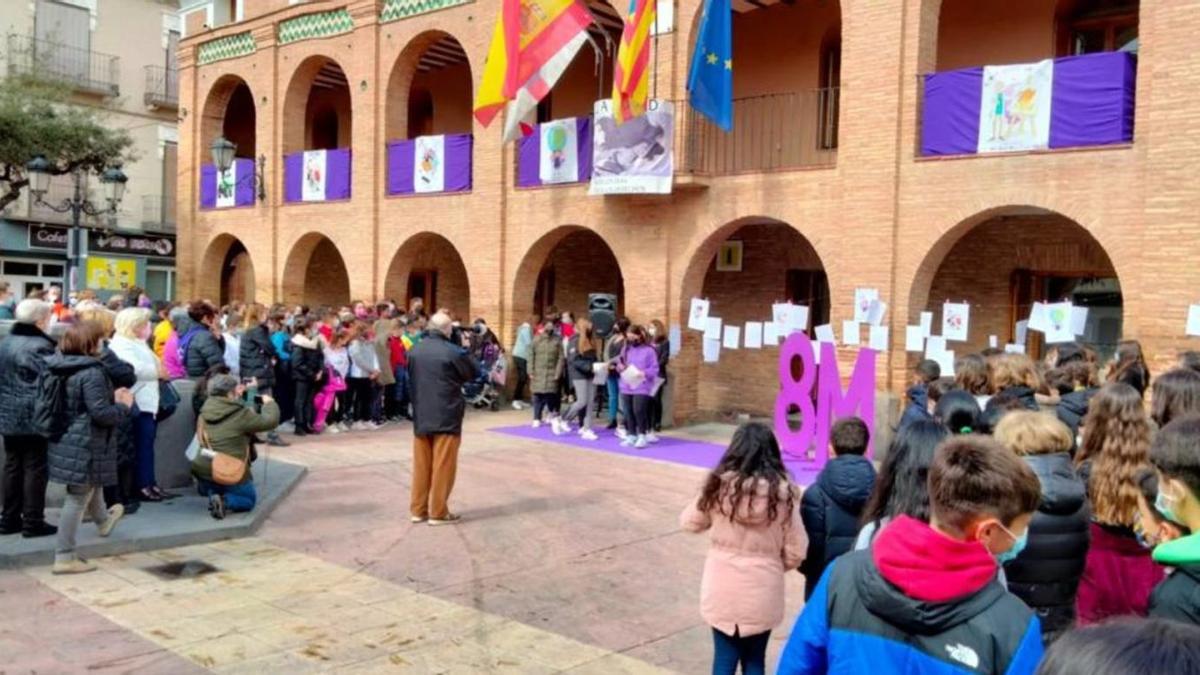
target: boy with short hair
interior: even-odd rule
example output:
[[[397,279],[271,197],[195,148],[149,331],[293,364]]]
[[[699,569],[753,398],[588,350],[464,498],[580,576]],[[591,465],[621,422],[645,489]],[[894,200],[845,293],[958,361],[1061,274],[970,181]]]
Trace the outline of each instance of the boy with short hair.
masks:
[[[902,428],[914,421],[922,419],[928,419],[932,417],[927,393],[929,385],[940,378],[941,374],[940,365],[935,361],[926,358],[917,364],[910,379],[910,385],[906,393],[908,403],[902,415],[898,428]]]
[[[1200,625],[1200,416],[1186,416],[1168,423],[1155,436],[1149,457],[1160,474],[1155,508],[1170,522],[1190,529],[1190,534],[1156,546],[1153,552],[1155,562],[1175,568],[1173,572],[1153,590],[1149,604],[1149,612],[1151,616]]]
[[[831,561],[852,549],[858,534],[860,516],[874,485],[876,474],[873,464],[864,457],[869,441],[869,432],[865,423],[856,417],[838,419],[832,428],[830,438],[834,457],[825,465],[812,486],[805,490],[801,502],[801,515],[808,537],[808,549],[806,558],[800,568],[806,579],[805,592],[806,600],[812,595],[822,574]]]
[[[1032,611],[997,580],[999,566],[1019,554],[1026,540],[1028,524],[1041,498],[1039,479],[1024,461],[988,437],[959,435],[939,446],[929,473],[931,518],[929,525],[902,515],[883,528],[869,550],[851,552],[830,565],[795,625],[778,667],[781,675],[827,673],[974,673],[1020,675],[1035,672],[1043,652],[1040,625]]]

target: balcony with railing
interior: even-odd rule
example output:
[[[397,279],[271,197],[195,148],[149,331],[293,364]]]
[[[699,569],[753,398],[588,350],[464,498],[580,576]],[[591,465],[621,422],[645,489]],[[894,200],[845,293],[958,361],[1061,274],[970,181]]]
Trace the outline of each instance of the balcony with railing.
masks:
[[[161,66],[147,65],[145,69],[145,81],[144,102],[147,107],[163,109],[177,109],[179,94],[179,77],[178,70]]]
[[[144,229],[157,232],[176,232],[175,202],[173,197],[160,195],[143,195],[141,223]]]
[[[26,35],[10,34],[8,38],[8,74],[62,82],[81,92],[108,97],[119,96],[119,57],[59,43],[34,38]]]

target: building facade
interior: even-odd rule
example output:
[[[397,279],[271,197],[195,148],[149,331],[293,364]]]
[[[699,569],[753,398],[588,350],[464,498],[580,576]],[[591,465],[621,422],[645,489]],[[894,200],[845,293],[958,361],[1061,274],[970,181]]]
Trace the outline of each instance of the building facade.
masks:
[[[873,287],[888,304],[889,350],[878,358],[879,389],[900,392],[918,354],[905,351],[905,327],[930,310],[938,327],[946,300],[971,304],[968,341],[950,344],[959,354],[1013,341],[1033,302],[1067,300],[1090,309],[1084,337],[1109,352],[1122,337],[1140,339],[1157,369],[1189,345],[1183,328],[1198,276],[1189,256],[1200,247],[1200,192],[1192,184],[1198,112],[1184,94],[1200,74],[1188,51],[1200,18],[1196,3],[1124,0],[875,0],[733,1],[734,130],[717,131],[683,103],[701,0],[665,0],[653,58],[655,96],[676,102],[672,194],[589,196],[585,183],[541,185],[522,168],[526,153],[501,143],[499,123],[484,130],[470,114],[499,5],[485,0],[265,0],[219,8],[227,23],[207,24],[208,10],[189,13],[181,47],[180,296],[319,304],[417,296],[467,317],[484,316],[509,338],[518,324],[549,306],[585,313],[589,293],[612,293],[633,321],[684,326],[691,298],[706,298],[728,325],[770,319],[772,303],[788,300],[811,307],[810,327],[829,322],[843,343],[842,322],[853,318],[855,289]],[[933,118],[930,74],[997,65],[1107,54],[1123,60],[1103,80],[1126,134],[1071,144],[1031,151],[992,153],[930,151],[930,132],[961,125],[973,144],[980,120]],[[770,413],[779,387],[776,349],[741,349],[704,364],[701,334],[684,328],[671,391],[676,418]],[[621,3],[587,0],[596,22],[589,42],[539,109],[539,122],[591,116],[594,101],[611,91],[612,63],[604,45],[619,38]],[[468,183],[435,195],[404,189],[392,153],[428,135],[467,139]],[[210,147],[222,136],[237,145],[238,182],[253,185],[223,209],[212,205]],[[302,158],[322,149],[330,179],[323,199],[302,197]],[[860,348],[842,345],[838,350],[844,376]],[[1045,348],[1032,332],[1025,345],[1035,355]],[[717,264],[732,250],[738,264]]]
[[[122,167],[129,181],[117,214],[84,218],[89,245],[86,258],[81,261],[81,283],[103,295],[133,284],[147,289],[156,299],[175,296],[175,267],[176,189],[179,164],[177,126],[179,84],[176,58],[180,36],[178,0],[123,0],[114,3],[91,0],[35,0],[0,3],[0,26],[5,34],[0,44],[0,76],[35,74],[56,79],[70,87],[73,104],[105,108],[105,124],[129,131],[134,159]],[[64,282],[70,213],[58,213],[29,199],[28,191],[0,215],[0,275],[19,293]],[[56,206],[75,192],[72,176],[54,176],[43,201]],[[84,187],[92,202],[102,206],[102,188],[93,175]]]

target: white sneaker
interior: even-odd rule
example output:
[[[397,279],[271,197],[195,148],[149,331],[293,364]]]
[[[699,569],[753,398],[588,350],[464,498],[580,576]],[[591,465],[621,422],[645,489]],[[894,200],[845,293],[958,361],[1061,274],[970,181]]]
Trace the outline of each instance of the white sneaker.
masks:
[[[622,427],[617,427],[615,434],[619,439],[624,440],[628,438],[629,436],[625,429]]]
[[[540,428],[542,424],[543,423],[539,420],[534,420],[531,425],[531,428],[536,429]]]
[[[621,440],[620,445],[622,447],[633,447],[635,442],[635,438],[631,436],[627,436]]]
[[[341,428],[337,425],[329,425],[326,427],[326,431],[331,434],[336,434],[341,433]]]
[[[339,428],[344,432],[348,432],[352,430],[351,425],[343,421],[338,424]]]
[[[366,430],[365,423],[360,421],[358,422],[354,422],[351,426],[351,431],[362,431]]]
[[[646,437],[642,435],[638,435],[633,445],[634,448],[641,449],[646,448],[648,445]]]
[[[654,432],[650,432],[645,436],[645,440],[649,443],[659,443],[660,439]]]
[[[558,436],[567,435],[570,431],[570,423],[560,420],[556,420],[553,424],[554,428],[553,433]]]
[[[580,436],[583,440],[590,441],[594,441],[598,440],[598,436],[590,429],[585,428],[580,431]]]

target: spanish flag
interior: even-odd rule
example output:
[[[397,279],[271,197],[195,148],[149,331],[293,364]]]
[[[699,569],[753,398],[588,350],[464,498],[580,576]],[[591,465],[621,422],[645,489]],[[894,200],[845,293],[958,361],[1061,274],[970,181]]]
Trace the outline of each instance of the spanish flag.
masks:
[[[625,21],[619,49],[613,83],[613,108],[616,121],[622,123],[646,111],[648,94],[651,30],[656,20],[656,0],[630,0],[629,14]]]
[[[505,113],[504,141],[512,140],[520,129],[521,135],[530,135],[534,129],[528,119],[536,112],[537,104],[552,88],[586,40],[586,28],[591,22],[591,14],[579,0],[501,0],[501,7],[480,85],[475,98],[475,116],[483,126],[488,126],[503,106]]]

